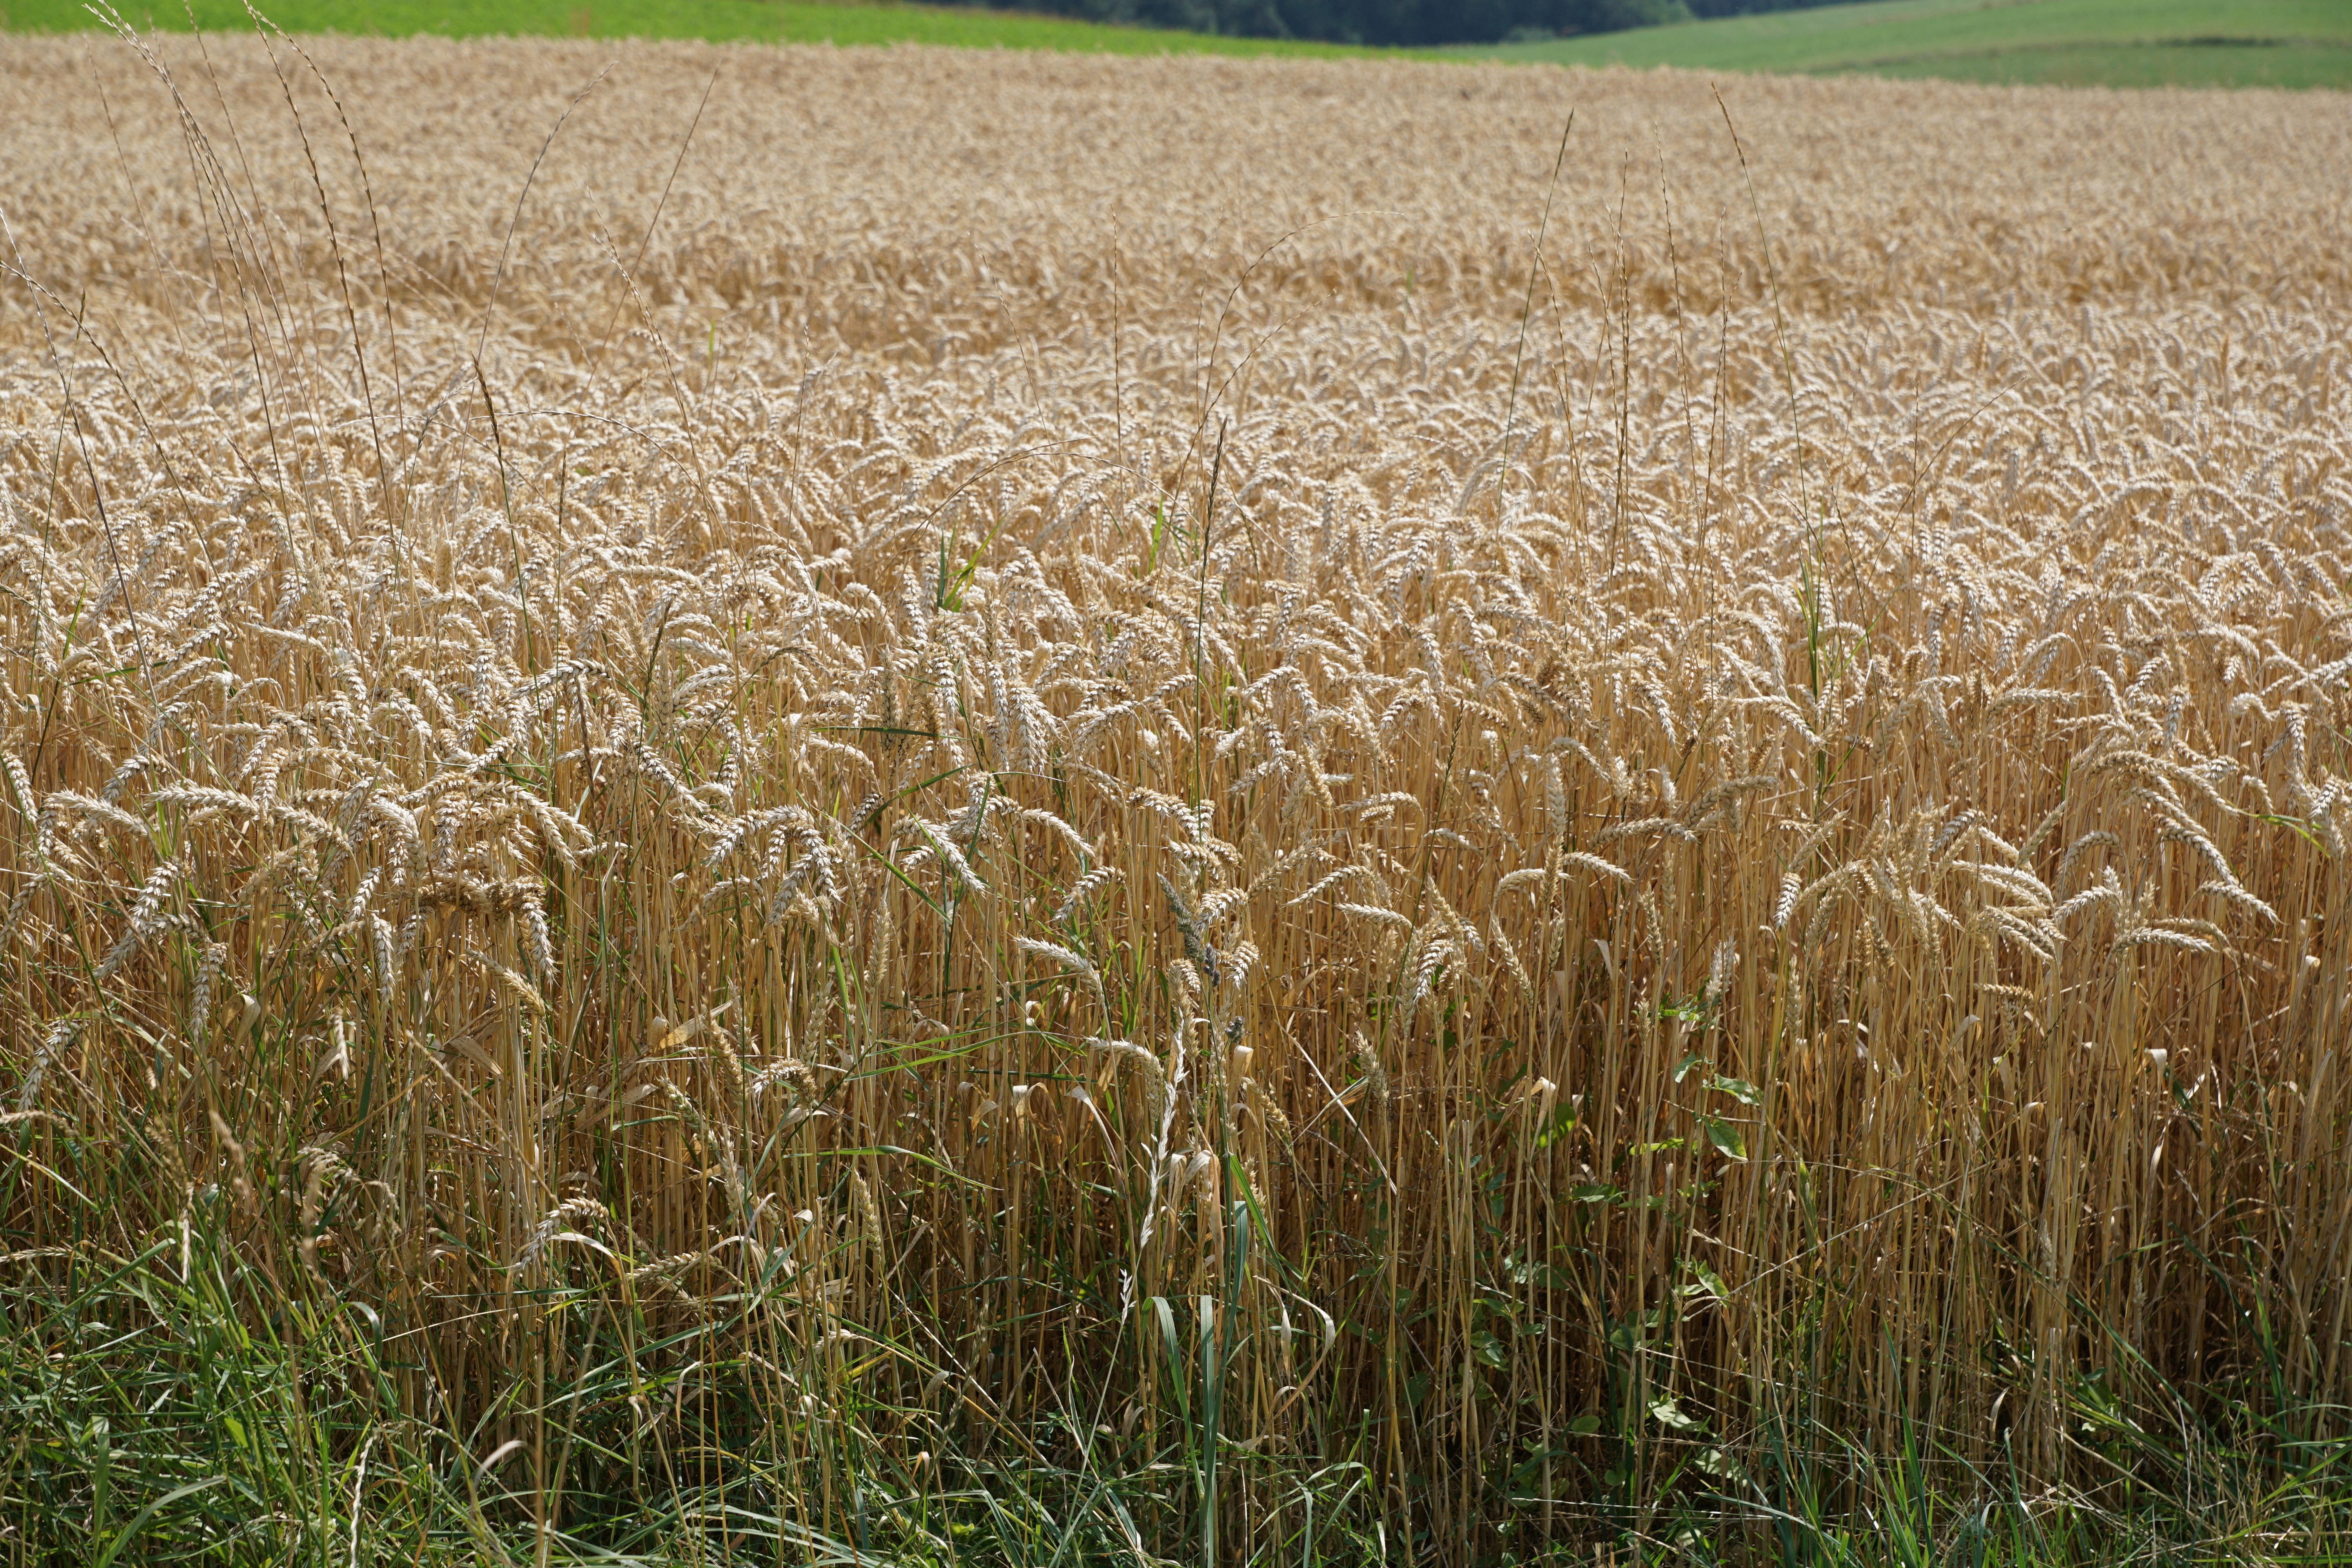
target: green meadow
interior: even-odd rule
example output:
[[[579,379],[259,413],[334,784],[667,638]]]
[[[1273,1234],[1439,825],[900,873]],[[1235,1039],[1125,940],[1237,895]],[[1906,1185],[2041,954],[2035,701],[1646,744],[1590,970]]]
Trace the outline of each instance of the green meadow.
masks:
[[[2126,87],[2352,88],[2352,5],[2338,0],[2256,0],[2218,8],[2201,0],[1870,0],[1866,2],[1556,39],[1433,50],[1441,58],[1641,68],[1935,78],[1991,83]],[[631,37],[738,42],[926,45],[1137,55],[1179,54],[1325,58],[1402,53],[1306,41],[1222,37],[988,9],[892,4],[812,4],[788,0],[278,0],[263,9],[287,30],[378,35]],[[0,0],[0,29],[59,33],[100,25],[88,0]],[[194,20],[207,30],[248,25],[241,0],[194,0]],[[133,26],[185,28],[192,9],[183,5],[123,8]]]
[[[2086,86],[2343,88],[2352,85],[2352,6],[2338,0],[2249,0],[2221,6],[2205,0],[1874,0],[1868,2],[1463,51],[1466,55],[1585,66],[1670,67],[1716,71],[1872,74],[1991,82]]]
[[[905,44],[1137,55],[1211,54],[1238,56],[1330,57],[1375,52],[1321,43],[1222,37],[1093,23],[1019,13],[922,5],[803,4],[780,0],[271,0],[259,7],[276,25],[294,32],[334,32],[386,36],[569,36],[852,46]],[[83,0],[0,0],[0,27],[19,31],[60,32],[96,26],[99,20]],[[250,26],[240,0],[194,0],[194,17],[206,30]],[[122,5],[122,16],[135,26],[186,27],[186,5]]]

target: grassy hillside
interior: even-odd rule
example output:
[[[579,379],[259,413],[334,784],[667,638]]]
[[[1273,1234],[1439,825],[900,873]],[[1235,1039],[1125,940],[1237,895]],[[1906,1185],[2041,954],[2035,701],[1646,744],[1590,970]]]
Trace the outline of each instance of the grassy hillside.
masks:
[[[1551,41],[1440,51],[1450,58],[1795,73],[1864,73],[2013,83],[2352,88],[2352,6],[2336,0],[2250,0],[2218,12],[2203,0],[1872,0],[1857,4]],[[1124,54],[1330,57],[1401,52],[1118,26],[1015,13],[889,3],[815,4],[772,0],[275,0],[262,8],[288,30],[399,36],[564,36],[856,45],[900,43]],[[58,33],[97,26],[89,0],[0,0],[0,31]],[[138,0],[122,13],[140,26],[185,27],[186,5]],[[242,0],[194,0],[195,19],[207,29],[247,26]]]
[[[1502,58],[1591,65],[1667,66],[1721,70],[1827,73],[1854,72],[2014,83],[2312,87],[2352,87],[2352,7],[2335,0],[2249,0],[2221,8],[2200,0],[1875,0],[1870,2],[1476,51]]]
[[[265,0],[260,9],[289,31],[409,36],[570,36],[851,45],[900,43],[1120,54],[1211,54],[1328,57],[1368,52],[1339,46],[1209,36],[982,10],[894,5],[775,3],[772,0]],[[58,33],[98,25],[85,0],[0,0],[0,29]],[[178,1],[123,0],[121,13],[135,25],[185,28],[185,8]],[[195,17],[205,28],[245,28],[248,24],[241,0],[194,0]]]

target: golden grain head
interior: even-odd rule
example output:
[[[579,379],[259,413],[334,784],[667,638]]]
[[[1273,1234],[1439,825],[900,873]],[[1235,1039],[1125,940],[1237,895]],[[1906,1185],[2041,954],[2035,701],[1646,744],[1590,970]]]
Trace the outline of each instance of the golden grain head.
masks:
[[[915,1321],[1013,1416],[1046,1406],[1077,1345],[1127,1357],[1116,1305],[1048,1281],[1115,1276],[1127,1300],[1226,1292],[1242,1316],[1233,1439],[1297,1440],[1273,1325],[1410,1300],[1313,1363],[1314,1404],[1392,1414],[1415,1475],[1459,1480],[1607,1381],[1598,1310],[1731,1436],[1756,1414],[1748,1377],[1825,1299],[1853,1349],[1815,1391],[1860,1432],[1927,1414],[1975,1453],[2002,1399],[2020,1465],[2064,1469],[2059,1391],[2093,1369],[2193,1377],[2247,1342],[2203,1234],[2223,1214],[2302,1295],[2289,1376],[2339,1399],[2346,1010],[2352,258],[2337,220],[2352,127],[2324,95],[2087,95],[1853,81],[1743,81],[1717,104],[1692,78],[1444,67],[341,39],[119,44],[0,42],[0,200],[15,247],[0,293],[0,990],[9,1098],[37,1141],[149,1117],[189,1173],[108,1218],[134,1238],[214,1183],[253,1194],[228,1223],[439,1347],[403,1395],[458,1423],[496,1400],[544,1277],[688,1316],[737,1280],[790,1281],[788,1337]],[[1444,1379],[1540,1394],[1399,1405],[1381,1336]],[[1298,1276],[1235,1282],[1222,1227],[1241,1200]],[[68,1195],[37,1173],[9,1188],[11,1234],[47,1246]],[[1473,1356],[1474,1289],[1550,1331]],[[1979,1352],[1996,1341],[2048,1352],[2015,1375]],[[1578,114],[1538,258],[1551,150]]]

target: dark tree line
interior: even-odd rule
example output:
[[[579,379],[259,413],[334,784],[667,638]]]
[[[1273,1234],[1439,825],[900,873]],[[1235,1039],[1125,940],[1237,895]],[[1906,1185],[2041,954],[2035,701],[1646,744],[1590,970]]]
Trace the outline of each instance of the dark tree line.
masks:
[[[1413,46],[1481,42],[1611,31],[1708,16],[1790,8],[1824,0],[977,0],[999,8],[1052,12],[1093,20],[1250,37],[1286,37],[1375,45]]]

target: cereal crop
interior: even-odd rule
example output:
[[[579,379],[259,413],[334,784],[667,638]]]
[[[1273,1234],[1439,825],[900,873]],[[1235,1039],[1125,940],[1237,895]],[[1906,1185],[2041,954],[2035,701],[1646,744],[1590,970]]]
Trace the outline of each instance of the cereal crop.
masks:
[[[2087,93],[1505,68],[278,37],[0,39],[0,1552],[45,1557],[886,1562],[1591,1561],[1834,1561],[1840,1518],[1979,1552],[2063,1517],[2252,1542],[2343,1438],[2352,1263],[2347,832],[2352,832],[2352,121],[2330,95]]]

